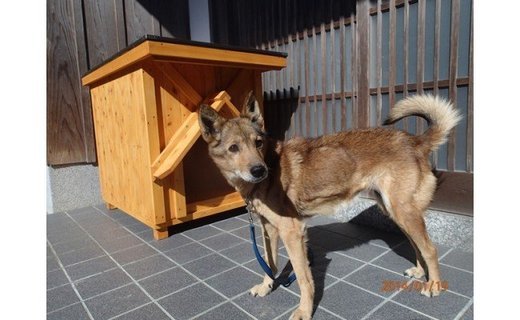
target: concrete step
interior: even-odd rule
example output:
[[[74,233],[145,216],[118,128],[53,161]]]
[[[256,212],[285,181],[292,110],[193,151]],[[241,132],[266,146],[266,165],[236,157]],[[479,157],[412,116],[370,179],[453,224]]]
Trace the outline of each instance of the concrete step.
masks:
[[[473,217],[471,216],[457,214],[434,210],[427,210],[425,218],[427,228],[429,235],[433,242],[469,252],[473,252]],[[352,202],[348,207],[343,208],[331,217],[338,221],[347,222],[372,227],[384,231],[398,233],[402,233],[395,223],[388,217],[382,213],[375,200],[359,197]]]

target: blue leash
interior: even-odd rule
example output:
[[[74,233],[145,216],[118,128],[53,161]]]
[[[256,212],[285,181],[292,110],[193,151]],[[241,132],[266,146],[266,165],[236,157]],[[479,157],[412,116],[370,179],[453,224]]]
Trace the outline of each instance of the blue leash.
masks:
[[[258,261],[261,267],[264,271],[271,279],[275,281],[277,280],[271,269],[261,255],[258,248],[256,240],[255,229],[252,216],[251,211],[248,204],[247,210],[249,214],[250,226],[250,235],[253,245],[253,250]],[[285,282],[281,283],[284,287],[288,287],[296,280],[296,276],[293,271],[287,278]],[[310,262],[312,265],[312,254],[309,249]]]
[[[261,267],[268,276],[275,281],[276,281],[275,275],[273,273],[271,269],[265,261],[261,255],[258,248],[256,240],[255,231],[254,225],[251,218],[250,225],[250,233],[251,239],[253,243],[253,250],[258,261]],[[293,272],[282,285],[285,287],[289,287],[296,279],[296,276]]]

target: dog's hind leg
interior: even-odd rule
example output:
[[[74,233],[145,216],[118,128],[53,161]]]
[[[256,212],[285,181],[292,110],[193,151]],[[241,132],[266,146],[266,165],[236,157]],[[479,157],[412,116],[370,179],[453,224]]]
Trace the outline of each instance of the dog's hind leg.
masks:
[[[273,273],[275,276],[277,272],[278,250],[278,243],[279,237],[278,230],[264,218],[260,216],[260,218],[263,234],[263,238],[265,258],[267,262]],[[270,276],[265,275],[262,283],[259,284],[250,289],[250,294],[254,296],[258,296],[262,297],[265,296],[271,292],[273,288],[274,280],[269,277]]]
[[[408,269],[404,272],[407,276],[412,277],[419,279],[425,275],[424,267],[424,263],[422,260],[421,254],[415,243],[409,236],[407,232],[400,227],[401,231],[404,233],[411,244],[414,250],[416,258],[416,266]],[[379,207],[384,214],[392,218],[392,215],[387,207],[387,205],[382,197],[381,193],[375,190],[375,198],[377,202]]]
[[[428,236],[422,210],[418,211],[416,207],[409,204],[399,203],[397,199],[392,206],[392,218],[405,233],[416,251],[417,267],[406,270],[405,273],[410,273],[414,276],[422,276],[421,271],[423,272],[424,270],[420,262],[421,256],[428,270],[428,281],[424,286],[421,293],[427,296],[435,296],[439,295],[441,287],[439,266],[438,261],[437,249]]]
[[[422,260],[422,257],[420,252],[417,246],[413,240],[410,237],[407,232],[403,230],[403,232],[407,237],[414,250],[416,257],[416,266],[408,269],[404,271],[404,274],[410,277],[414,278],[419,279],[425,276],[424,263]]]
[[[293,313],[290,318],[292,320],[302,320],[311,319],[313,307],[314,293],[314,284],[307,256],[307,249],[305,239],[305,226],[303,222],[295,218],[287,217],[283,219],[283,224],[280,228],[280,236],[284,244],[287,251],[296,276],[297,281],[300,289],[300,303],[298,308]]]

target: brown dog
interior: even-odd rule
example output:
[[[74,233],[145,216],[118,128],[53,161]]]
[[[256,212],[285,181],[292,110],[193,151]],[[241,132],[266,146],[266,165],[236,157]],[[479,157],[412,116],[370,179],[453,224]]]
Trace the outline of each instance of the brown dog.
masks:
[[[276,274],[278,239],[281,238],[286,248],[296,275],[301,294],[300,304],[289,319],[311,319],[313,309],[314,285],[307,258],[305,218],[318,214],[329,215],[351,200],[362,190],[373,190],[383,211],[392,218],[407,236],[415,250],[418,265],[405,271],[408,276],[420,278],[428,271],[428,284],[421,293],[430,296],[439,295],[440,279],[437,250],[427,235],[423,215],[432,198],[436,185],[436,179],[432,173],[428,158],[430,153],[444,143],[451,129],[455,127],[460,117],[451,104],[440,98],[427,95],[409,97],[397,103],[391,111],[387,124],[395,122],[404,117],[414,115],[427,119],[430,128],[421,136],[414,136],[402,131],[380,128],[347,131],[311,139],[295,138],[286,142],[267,140],[263,126],[263,118],[257,101],[250,93],[244,104],[242,116],[227,121],[207,105],[201,105],[199,119],[202,135],[209,146],[209,154],[229,183],[236,189],[259,216],[263,228],[265,255],[272,270]],[[253,295],[264,296],[271,292],[274,281],[266,275],[264,281],[250,289]]]

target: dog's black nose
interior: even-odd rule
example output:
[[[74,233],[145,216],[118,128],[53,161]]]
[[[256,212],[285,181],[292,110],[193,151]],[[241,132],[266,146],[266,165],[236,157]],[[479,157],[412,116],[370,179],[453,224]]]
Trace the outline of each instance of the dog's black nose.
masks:
[[[250,170],[251,175],[256,178],[260,178],[263,177],[266,172],[266,168],[262,165],[255,165],[257,166],[253,166]]]

